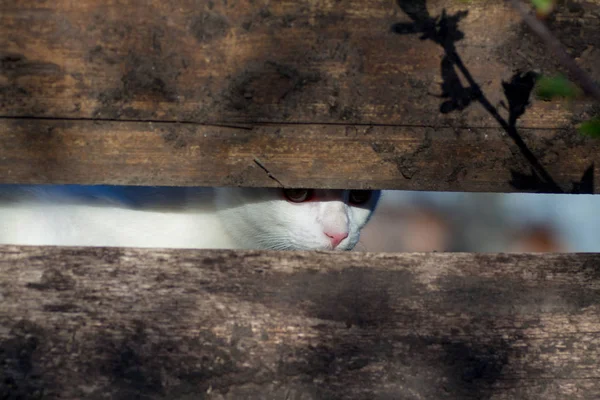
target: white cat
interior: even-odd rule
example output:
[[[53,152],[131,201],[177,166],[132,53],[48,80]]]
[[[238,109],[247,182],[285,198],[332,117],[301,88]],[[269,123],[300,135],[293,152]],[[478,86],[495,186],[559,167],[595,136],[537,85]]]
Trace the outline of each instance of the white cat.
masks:
[[[376,206],[380,195],[380,191],[289,189],[124,187],[110,186],[52,186],[34,185],[30,186],[0,185],[0,244],[188,248],[275,249],[292,249],[351,250],[359,240],[360,231],[367,222]]]

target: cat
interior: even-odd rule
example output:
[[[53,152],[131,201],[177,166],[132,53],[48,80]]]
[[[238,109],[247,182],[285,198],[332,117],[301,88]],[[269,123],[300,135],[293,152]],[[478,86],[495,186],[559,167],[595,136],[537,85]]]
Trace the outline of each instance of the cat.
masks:
[[[333,190],[254,188],[203,188],[53,185],[0,185],[0,244],[173,248],[258,249],[289,250],[352,250],[359,239],[361,230],[369,220],[379,200],[380,191],[362,190]]]

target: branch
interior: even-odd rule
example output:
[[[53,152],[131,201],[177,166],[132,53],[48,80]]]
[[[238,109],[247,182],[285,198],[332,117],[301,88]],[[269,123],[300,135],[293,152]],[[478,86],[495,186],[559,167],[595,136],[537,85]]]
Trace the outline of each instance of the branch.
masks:
[[[513,6],[520,14],[523,20],[536,35],[544,42],[546,46],[552,50],[559,61],[569,72],[585,93],[595,98],[595,100],[600,101],[600,86],[593,80],[589,74],[578,66],[570,55],[566,52],[565,48],[562,44],[549,30],[544,23],[543,23],[530,13],[530,8],[524,4],[521,0],[510,0]]]

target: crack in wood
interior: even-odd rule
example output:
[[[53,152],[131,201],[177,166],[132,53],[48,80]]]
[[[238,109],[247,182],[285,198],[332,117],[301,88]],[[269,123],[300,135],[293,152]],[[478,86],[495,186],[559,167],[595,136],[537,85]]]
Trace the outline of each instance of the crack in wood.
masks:
[[[284,185],[271,173],[257,157],[254,157],[253,162],[257,165],[263,170],[265,171],[268,177],[276,182],[283,188],[285,188],[285,185]]]

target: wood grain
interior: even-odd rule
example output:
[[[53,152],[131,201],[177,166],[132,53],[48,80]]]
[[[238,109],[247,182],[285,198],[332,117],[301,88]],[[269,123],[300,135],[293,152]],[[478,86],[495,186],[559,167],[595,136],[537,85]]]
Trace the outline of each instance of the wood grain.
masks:
[[[189,121],[212,123],[254,122],[359,123],[494,127],[498,124],[478,103],[469,104],[469,86],[457,68],[448,68],[448,49],[419,33],[428,18],[444,19],[445,41],[454,48],[475,81],[494,106],[505,100],[502,83],[519,71],[537,70],[551,75],[559,70],[555,59],[528,30],[508,4],[493,0],[465,3],[457,0],[341,1],[194,0],[158,1],[123,0],[116,2],[97,1],[0,1],[0,115],[78,118]],[[600,37],[599,0],[562,4],[549,26],[570,49],[573,56],[596,73],[600,71],[593,59]],[[565,127],[584,117],[590,111],[584,102],[569,105],[536,101],[520,122],[523,127]],[[399,25],[415,33],[399,34],[393,31]]]
[[[580,138],[574,127],[597,112],[597,107],[583,99],[567,103],[537,101],[530,93],[530,70],[551,74],[561,71],[552,56],[538,43],[507,4],[491,0],[466,3],[457,0],[339,1],[196,0],[158,1],[0,1],[0,183],[107,183],[111,184],[277,186],[255,159],[284,185],[294,187],[317,187],[481,191],[596,192],[597,143]],[[549,24],[583,68],[600,77],[598,0],[561,4]]]
[[[600,190],[594,178],[600,165],[600,142],[559,130],[520,130],[525,143],[556,185],[552,186],[537,174],[514,141],[499,129],[464,129],[379,126],[270,124],[254,125],[251,129],[233,128],[193,124],[128,122],[0,119],[0,183],[64,183],[99,184],[233,186],[274,186],[328,188],[368,188],[505,192],[517,191],[581,193],[596,193]]]
[[[0,394],[2,398],[56,399],[142,398],[147,399],[472,399],[596,399],[600,394],[599,254],[504,255],[500,254],[402,254],[135,250],[112,248],[46,248],[1,246],[0,252]]]

